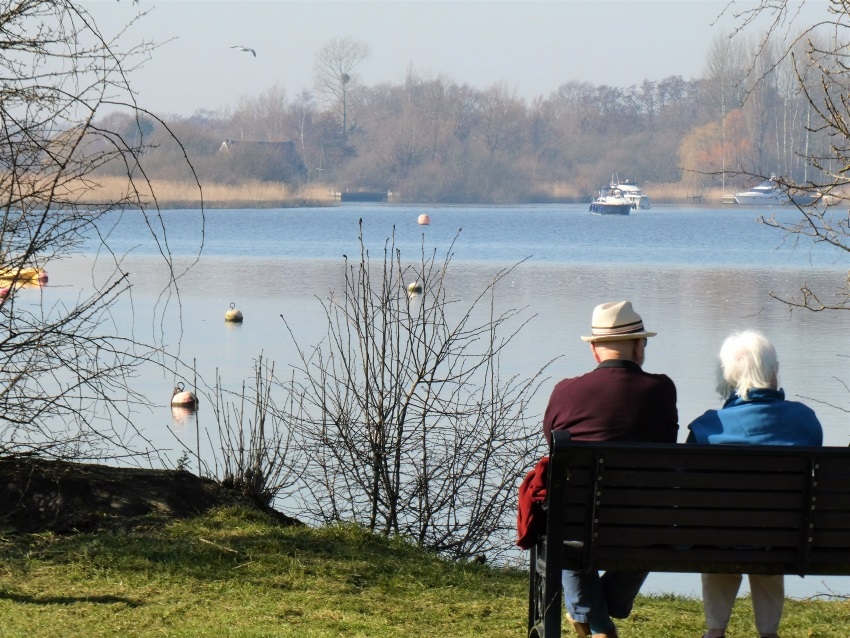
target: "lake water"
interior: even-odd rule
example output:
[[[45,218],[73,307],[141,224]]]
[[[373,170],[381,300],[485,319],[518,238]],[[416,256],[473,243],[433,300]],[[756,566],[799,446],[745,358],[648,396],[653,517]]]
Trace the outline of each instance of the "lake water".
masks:
[[[594,364],[588,347],[578,336],[588,333],[592,308],[603,301],[630,299],[656,337],[650,340],[645,369],[668,374],[677,384],[682,439],[688,423],[702,412],[721,405],[713,390],[715,359],[722,340],[732,331],[748,328],[760,329],[776,344],[780,359],[780,381],[789,398],[805,401],[815,409],[824,427],[827,445],[847,446],[850,441],[850,391],[850,340],[847,313],[792,311],[769,295],[793,296],[803,283],[833,293],[841,289],[850,265],[847,255],[802,241],[797,246],[780,232],[755,222],[761,211],[751,209],[659,206],[627,216],[592,216],[585,205],[503,207],[362,205],[311,209],[206,211],[203,232],[204,250],[196,265],[179,279],[182,332],[167,324],[162,337],[212,385],[217,369],[225,386],[234,389],[251,376],[253,361],[259,355],[276,362],[277,373],[294,361],[294,349],[280,316],[287,318],[301,346],[310,346],[323,336],[325,324],[317,298],[342,288],[343,255],[359,260],[358,219],[373,258],[382,259],[386,239],[395,231],[395,243],[406,260],[416,261],[424,250],[441,258],[451,245],[454,258],[448,274],[449,296],[464,303],[480,292],[498,270],[522,261],[499,290],[498,304],[523,309],[531,320],[510,347],[501,372],[530,375],[548,360],[557,356],[533,408],[540,415],[556,380],[588,371]],[[195,259],[202,236],[199,211],[166,211],[163,215],[167,234],[156,248],[140,213],[126,214],[110,230],[110,244],[132,276],[132,303],[116,308],[112,316],[118,327],[146,340],[160,328],[153,311],[162,308],[162,269],[156,255],[160,249],[169,251],[181,267]],[[194,450],[195,420],[176,417],[168,406],[175,380],[156,372],[139,379],[137,387],[162,406],[152,411],[138,410],[133,423],[172,460],[179,454],[175,434]],[[90,284],[91,253],[52,265],[45,298],[74,298]],[[788,578],[789,595],[806,596],[827,590],[850,592],[850,579]],[[699,592],[698,577],[654,574],[645,591]],[[222,319],[232,303],[245,315],[243,324],[228,324]],[[202,404],[197,416],[201,429],[215,425],[204,420],[211,406]],[[430,214],[430,226],[416,223],[420,213]],[[793,212],[780,210],[776,215],[793,220]]]

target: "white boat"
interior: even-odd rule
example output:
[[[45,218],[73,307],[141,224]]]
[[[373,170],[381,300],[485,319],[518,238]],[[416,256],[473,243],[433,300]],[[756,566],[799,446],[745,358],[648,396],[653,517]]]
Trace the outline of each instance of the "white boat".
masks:
[[[590,205],[590,213],[607,215],[611,214],[624,215],[629,215],[634,206],[633,203],[626,199],[621,189],[617,188],[611,188],[606,192],[600,192],[599,196],[592,201]]]
[[[821,197],[820,193],[801,192],[790,195],[778,182],[774,174],[771,178],[764,181],[746,191],[735,193],[733,197],[736,204],[743,205],[761,205],[768,206],[792,203],[802,206],[810,205]]]
[[[625,198],[633,204],[633,208],[638,209],[651,209],[650,197],[644,193],[640,187],[627,180],[620,182],[618,176],[612,176],[611,187],[612,189],[616,188],[621,190]]]

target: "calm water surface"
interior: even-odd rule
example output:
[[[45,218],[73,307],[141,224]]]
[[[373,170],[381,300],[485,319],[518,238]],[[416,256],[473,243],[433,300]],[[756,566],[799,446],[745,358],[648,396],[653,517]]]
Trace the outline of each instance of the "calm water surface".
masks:
[[[624,217],[590,215],[585,205],[501,207],[349,205],[336,208],[206,211],[204,228],[198,211],[165,211],[166,233],[155,246],[141,214],[127,214],[105,229],[117,254],[127,253],[122,266],[133,275],[133,305],[115,309],[114,320],[120,328],[147,340],[154,331],[153,309],[162,307],[162,269],[156,257],[159,250],[170,252],[181,266],[192,262],[203,238],[204,248],[199,261],[179,281],[183,332],[167,326],[164,339],[212,385],[217,369],[225,386],[236,390],[252,373],[252,361],[259,355],[275,361],[278,374],[294,360],[294,349],[280,315],[285,316],[302,346],[314,345],[324,334],[324,320],[317,300],[342,287],[344,255],[359,260],[358,221],[362,219],[364,239],[373,258],[381,260],[387,239],[393,234],[404,259],[415,261],[423,252],[442,259],[451,246],[453,257],[448,276],[450,297],[463,303],[471,300],[501,268],[524,262],[510,273],[497,298],[501,308],[523,308],[531,320],[512,344],[502,370],[528,376],[556,356],[533,409],[539,415],[556,380],[592,369],[594,360],[579,336],[588,332],[592,307],[604,301],[630,298],[649,329],[659,332],[650,342],[645,369],[670,375],[677,384],[683,439],[689,422],[704,411],[721,405],[712,388],[716,354],[724,337],[733,330],[759,328],[774,341],[780,356],[780,381],[789,397],[812,405],[824,425],[827,445],[847,446],[850,441],[850,418],[846,412],[850,374],[850,342],[847,313],[791,312],[769,294],[793,295],[804,282],[834,293],[846,278],[850,260],[832,250],[803,242],[796,247],[779,232],[754,221],[761,212],[750,209],[660,206]],[[168,406],[174,379],[155,372],[139,380],[140,387],[163,407],[137,413],[136,423],[157,446],[176,450],[175,433],[194,449],[196,421],[176,419]],[[75,297],[87,288],[92,258],[91,254],[52,266],[46,295]],[[651,577],[646,590],[698,594],[697,577],[655,574]],[[826,585],[846,593],[850,579],[788,579],[789,595],[805,596],[826,591]],[[226,324],[222,318],[232,302],[246,317],[242,325]],[[212,409],[203,403],[197,417],[201,428],[215,426],[203,419]],[[431,225],[417,225],[417,216],[427,211]],[[779,210],[776,216],[793,220],[793,213]]]

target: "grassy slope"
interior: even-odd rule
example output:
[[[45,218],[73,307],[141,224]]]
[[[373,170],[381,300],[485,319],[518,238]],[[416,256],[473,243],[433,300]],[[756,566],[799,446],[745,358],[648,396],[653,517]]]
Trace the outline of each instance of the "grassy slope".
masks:
[[[237,509],[214,511],[199,519],[156,525],[135,532],[62,537],[0,538],[0,637],[200,636],[247,637],[296,636],[387,636],[426,637],[436,636],[516,637],[525,635],[526,575],[473,564],[453,564],[423,553],[406,544],[371,536],[353,527],[314,529],[274,526],[262,515]],[[623,638],[700,636],[703,628],[700,601],[671,597],[639,599],[631,619],[620,623]],[[850,637],[850,601],[788,602],[782,637]],[[740,601],[728,637],[754,635],[748,601]]]

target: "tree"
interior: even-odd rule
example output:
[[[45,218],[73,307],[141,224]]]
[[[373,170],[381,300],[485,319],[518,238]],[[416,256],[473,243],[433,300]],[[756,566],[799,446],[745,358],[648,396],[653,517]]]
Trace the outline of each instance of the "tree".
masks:
[[[712,122],[695,128],[683,138],[679,151],[681,165],[685,171],[682,181],[696,192],[705,187],[710,186],[719,175],[725,175],[727,165],[735,163],[739,157],[751,156],[751,146],[742,110],[738,108],[728,113],[722,123]]]
[[[172,275],[162,297],[162,322],[175,297],[178,274],[169,258],[164,224],[158,216],[155,197],[146,178],[143,156],[154,117],[135,105],[128,81],[128,70],[151,53],[152,44],[122,50],[117,40],[101,33],[88,13],[68,0],[18,0],[0,5],[0,72],[3,76],[0,108],[0,195],[3,201],[0,222],[0,271],[4,284],[0,310],[0,454],[31,452],[74,458],[133,452],[129,440],[141,434],[132,430],[131,408],[147,400],[132,389],[132,378],[143,364],[164,365],[167,360],[161,343],[146,343],[110,328],[109,310],[131,288],[131,275],[122,268],[121,256],[110,251],[107,226],[124,210],[136,207],[145,217]],[[85,241],[100,241],[100,269],[92,271],[92,292],[81,293],[74,302],[57,303],[36,287],[44,281],[32,277],[80,250]],[[96,171],[108,164],[122,165],[127,194],[116,201],[98,201]],[[125,109],[132,118],[116,118],[122,125],[114,131],[96,124],[95,117],[105,109]]]
[[[804,146],[796,152],[812,169],[806,182],[799,183],[789,176],[780,176],[779,181],[792,195],[796,192],[812,192],[824,194],[819,206],[797,207],[800,217],[791,221],[776,216],[762,217],[762,222],[793,237],[797,246],[803,238],[817,245],[824,244],[842,253],[850,253],[850,193],[850,81],[850,67],[846,65],[850,11],[850,4],[845,0],[829,0],[827,17],[821,22],[805,27],[794,37],[785,37],[798,12],[797,6],[784,0],[761,0],[757,5],[738,12],[741,30],[761,18],[766,18],[770,25],[759,44],[758,51],[770,50],[769,41],[772,36],[784,38],[785,48],[772,56],[769,68],[762,65],[756,77],[760,81],[783,61],[790,60],[800,89],[811,112],[806,119],[806,130],[828,140],[830,144],[825,148]],[[850,271],[831,291],[813,290],[804,283],[799,297],[779,299],[791,308],[805,308],[813,311],[834,310],[850,310]]]
[[[828,0],[829,19],[804,28],[797,37],[783,37],[784,47],[775,59],[774,66],[762,67],[756,77],[760,82],[780,64],[789,60],[805,103],[805,144],[794,152],[809,168],[805,182],[799,183],[787,175],[779,177],[777,181],[790,195],[801,192],[821,196],[815,206],[794,206],[800,215],[790,220],[785,216],[763,216],[759,220],[766,225],[784,232],[795,247],[804,246],[807,241],[816,247],[830,247],[845,257],[850,253],[850,135],[850,68],[847,64],[847,58],[850,5],[846,0]],[[800,286],[799,295],[787,296],[770,293],[771,297],[787,305],[791,310],[802,309],[816,312],[850,310],[850,271],[830,289],[813,289],[806,281]],[[784,0],[760,0],[756,7],[740,12],[742,29],[760,17],[767,17],[770,24],[758,50],[767,50],[770,37],[788,35],[778,32],[792,23],[799,9]],[[811,398],[812,401],[836,407],[850,413],[850,408],[838,406],[836,401]],[[810,140],[810,133],[829,142],[821,147],[816,140]],[[847,380],[836,379],[848,390]],[[846,357],[843,352],[836,355]]]
[[[323,168],[319,161],[319,154],[314,143],[315,135],[309,137],[311,143],[308,150],[308,132],[312,133],[314,125],[315,112],[312,106],[314,98],[311,92],[305,90],[299,94],[291,108],[294,138],[297,142],[300,153],[306,169],[307,181],[312,178],[314,170],[321,172]],[[319,181],[325,177],[319,174]]]
[[[283,384],[290,408],[277,419],[294,427],[290,475],[300,477],[297,496],[304,505],[304,514],[317,522],[354,521],[378,533],[408,537],[422,546],[460,559],[483,553],[502,554],[515,530],[515,488],[527,467],[528,459],[540,457],[539,418],[525,412],[540,383],[543,370],[527,379],[500,376],[499,356],[526,322],[516,309],[496,310],[496,287],[513,269],[501,270],[466,309],[449,300],[451,247],[442,262],[423,254],[418,264],[405,265],[391,237],[381,258],[373,262],[363,245],[361,229],[361,259],[347,263],[344,289],[322,302],[328,326],[327,339],[301,354],[292,378]]]
[[[231,123],[237,127],[237,139],[247,141],[281,142],[288,140],[288,119],[286,89],[281,85],[275,85],[256,97],[245,97],[241,98],[237,107],[231,116]]]
[[[710,121],[720,124],[721,130],[720,146],[721,150],[720,167],[721,186],[725,191],[726,163],[731,158],[726,155],[728,135],[726,126],[728,113],[740,108],[744,101],[745,93],[744,80],[746,76],[747,56],[740,39],[733,39],[724,33],[713,40],[707,56],[700,93],[703,97],[702,104],[709,112]]]
[[[350,95],[356,83],[355,70],[370,54],[368,45],[348,37],[331,39],[318,53],[315,64],[315,81],[317,90],[334,110],[340,121],[343,138],[347,136],[351,126],[350,103]]]

